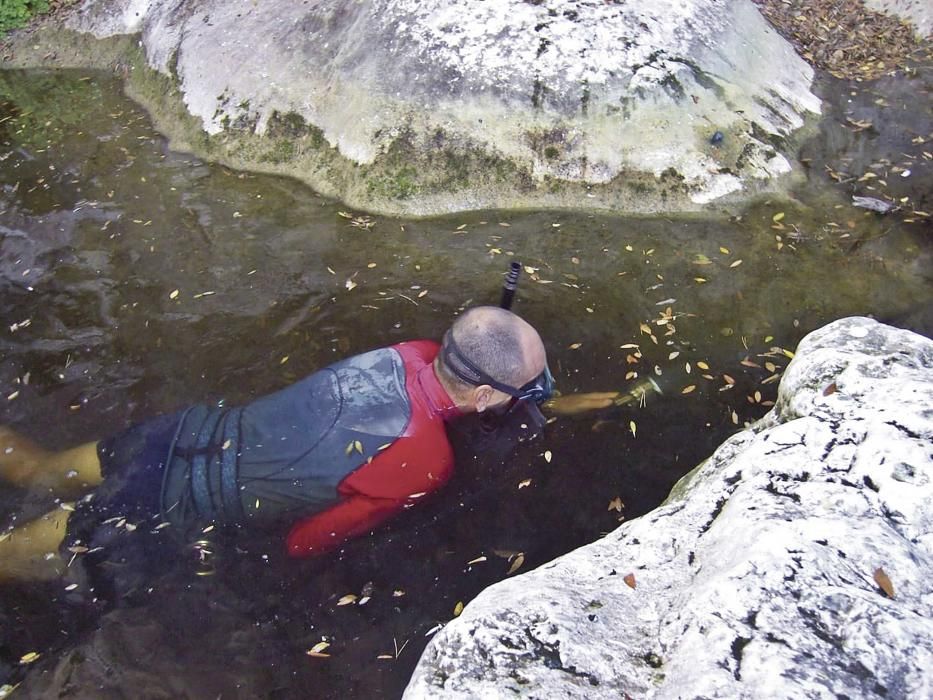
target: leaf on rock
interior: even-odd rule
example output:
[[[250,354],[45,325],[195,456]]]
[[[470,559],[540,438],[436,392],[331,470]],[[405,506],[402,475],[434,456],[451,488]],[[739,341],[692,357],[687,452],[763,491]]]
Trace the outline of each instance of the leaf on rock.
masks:
[[[893,584],[883,568],[879,567],[874,571],[873,578],[876,583],[882,590],[888,598],[894,598],[894,591]]]
[[[524,563],[524,553],[518,553],[515,557],[506,575],[510,575],[517,571]]]
[[[837,392],[837,386],[835,382],[831,383],[824,389],[823,394],[824,396],[828,396]]]
[[[634,574],[630,573],[623,577],[623,580],[630,588],[635,589],[636,587],[636,582]]]

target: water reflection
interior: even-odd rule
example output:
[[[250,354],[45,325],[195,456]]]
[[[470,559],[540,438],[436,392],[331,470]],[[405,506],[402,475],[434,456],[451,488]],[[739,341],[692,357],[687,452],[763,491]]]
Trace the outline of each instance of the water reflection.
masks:
[[[839,191],[820,179],[796,201],[758,202],[738,218],[619,218],[563,212],[486,212],[415,222],[378,218],[371,230],[355,226],[338,205],[289,180],[239,173],[169,150],[140,109],[120,96],[118,84],[103,75],[0,72],[0,391],[0,419],[53,448],[105,435],[136,421],[198,401],[243,402],[287,384],[344,355],[411,338],[439,336],[457,310],[471,303],[496,303],[501,276],[514,257],[528,266],[514,307],[542,331],[562,391],[619,389],[650,374],[666,391],[643,408],[618,407],[587,418],[559,419],[540,441],[509,450],[471,421],[456,430],[459,475],[443,495],[330,558],[311,562],[284,562],[278,534],[218,538],[210,576],[197,576],[199,563],[184,555],[150,552],[148,568],[118,577],[114,590],[7,589],[3,592],[0,684],[25,677],[15,663],[26,651],[43,651],[47,669],[66,653],[81,688],[171,677],[179,694],[304,697],[310,687],[318,697],[398,695],[432,628],[490,583],[503,578],[518,551],[531,568],[657,506],[673,483],[733,431],[766,412],[787,354],[804,333],[836,317],[858,313],[908,321],[929,334],[930,270],[929,228],[850,209]],[[6,520],[29,517],[49,507],[44,495],[2,488],[0,509]],[[21,692],[39,697],[61,680],[33,671]],[[337,606],[339,598],[372,587],[368,605]],[[811,152],[814,173],[839,152],[832,147]],[[310,659],[304,654],[324,637],[331,644],[328,659]],[[106,678],[99,662],[86,662],[88,648],[97,652],[117,674]]]

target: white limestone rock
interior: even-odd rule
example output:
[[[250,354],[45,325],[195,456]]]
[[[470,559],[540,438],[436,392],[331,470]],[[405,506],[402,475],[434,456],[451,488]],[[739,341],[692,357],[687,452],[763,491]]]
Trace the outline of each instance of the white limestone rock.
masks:
[[[636,210],[689,209],[791,171],[794,155],[782,142],[821,108],[810,88],[813,71],[760,15],[750,0],[496,0],[320,0],[302,3],[281,0],[85,0],[68,22],[71,28],[100,37],[140,32],[148,63],[159,72],[176,75],[186,107],[212,136],[240,128],[262,136],[283,115],[319,131],[325,143],[354,165],[379,164],[404,145],[402,178],[367,187],[371,197],[397,198],[399,207],[418,213],[490,206],[547,204]],[[353,197],[353,176],[297,163],[294,172],[326,192]],[[499,180],[490,179],[491,162],[501,170]],[[465,166],[461,154],[473,154]]]
[[[743,698],[933,697],[933,376],[933,341],[865,318],[847,318],[807,335],[786,371],[774,409],[756,425],[734,436],[677,486],[668,502],[648,515],[625,524],[606,537],[535,570],[487,589],[437,635],[424,653],[404,696],[408,700],[423,698],[529,697],[540,698]],[[893,599],[878,584],[880,569],[891,580]],[[634,589],[622,580],[632,573]]]

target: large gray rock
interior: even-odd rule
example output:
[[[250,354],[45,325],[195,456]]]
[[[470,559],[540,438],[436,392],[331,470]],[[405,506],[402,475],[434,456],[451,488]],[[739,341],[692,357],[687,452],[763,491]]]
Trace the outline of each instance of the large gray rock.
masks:
[[[202,144],[196,135],[161,117],[160,94],[136,89],[179,144],[233,164],[296,175],[323,192],[371,209],[419,214],[488,207],[543,206],[597,207],[635,211],[694,209],[727,194],[779,185],[763,182],[792,170],[793,150],[785,141],[820,106],[810,89],[812,70],[766,22],[749,0],[496,0],[263,0],[84,0],[67,24],[79,33],[103,38],[140,33],[147,65],[176,82],[180,99],[211,140]],[[33,55],[65,65],[78,61],[61,39],[38,45]],[[107,54],[85,46],[84,61]],[[16,56],[28,56],[29,41]]]
[[[669,502],[647,516],[627,523],[603,539],[540,568],[487,589],[430,642],[406,691],[405,698],[552,697],[750,698],[933,697],[933,420],[933,341],[862,318],[848,318],[806,336],[783,378],[776,407],[760,423],[730,439],[679,485]]]

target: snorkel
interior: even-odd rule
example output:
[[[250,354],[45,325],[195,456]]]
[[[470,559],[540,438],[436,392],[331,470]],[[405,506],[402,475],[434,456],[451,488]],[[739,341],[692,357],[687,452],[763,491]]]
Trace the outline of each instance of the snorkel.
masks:
[[[499,307],[505,310],[511,310],[511,308],[522,267],[519,261],[512,261],[503,286]]]

